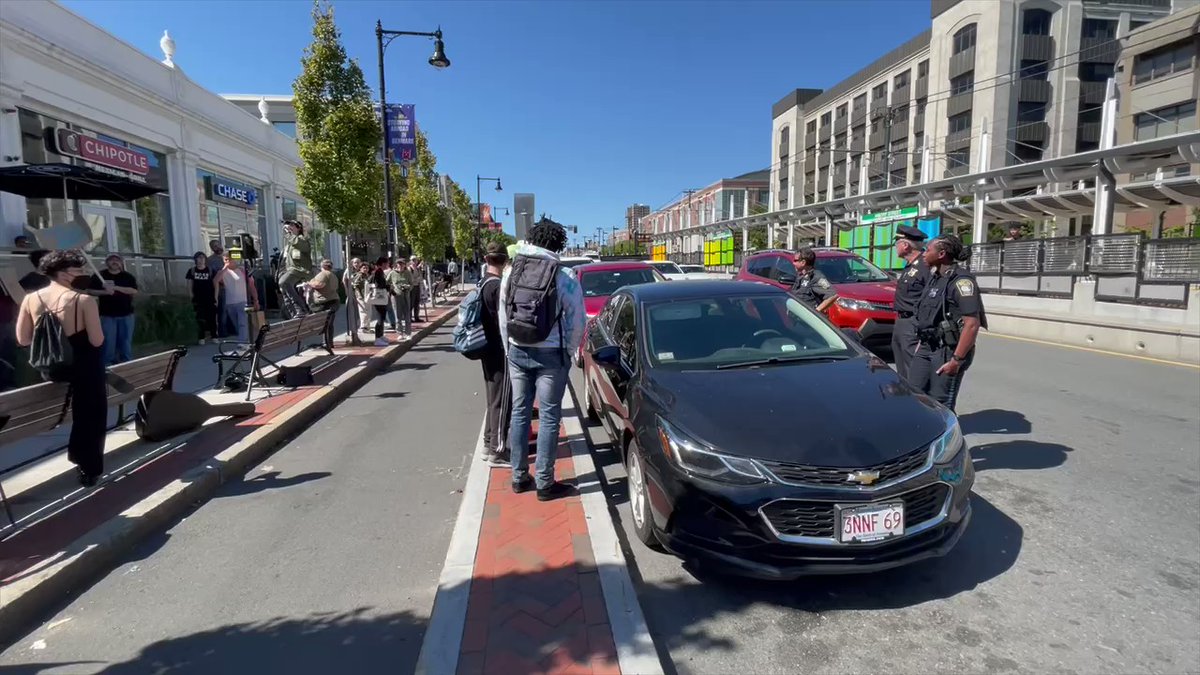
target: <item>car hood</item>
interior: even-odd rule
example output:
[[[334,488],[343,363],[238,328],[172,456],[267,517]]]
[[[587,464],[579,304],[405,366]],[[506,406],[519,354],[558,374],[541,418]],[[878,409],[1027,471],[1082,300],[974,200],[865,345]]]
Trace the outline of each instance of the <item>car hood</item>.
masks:
[[[648,381],[647,392],[661,407],[663,417],[694,439],[727,454],[780,462],[839,467],[871,466],[897,457],[935,440],[945,429],[944,408],[904,384],[896,373],[877,359],[862,357],[844,361],[807,363],[715,371],[654,371]]]
[[[882,282],[863,282],[835,284],[836,291],[839,296],[851,299],[863,300],[876,303],[893,304],[897,285],[892,281],[884,281]]]
[[[585,312],[588,317],[593,317],[601,311],[608,300],[610,296],[593,296],[593,297],[584,297]]]

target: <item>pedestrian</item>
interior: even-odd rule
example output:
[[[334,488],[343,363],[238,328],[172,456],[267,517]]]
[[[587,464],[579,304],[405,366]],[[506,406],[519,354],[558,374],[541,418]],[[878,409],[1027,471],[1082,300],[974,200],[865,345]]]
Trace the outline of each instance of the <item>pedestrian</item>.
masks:
[[[246,312],[248,297],[252,300],[254,309],[258,309],[257,296],[248,296],[248,284],[247,275],[230,253],[226,252],[223,256],[224,266],[214,278],[214,282],[220,286],[224,300],[223,310],[224,314],[223,320],[230,331],[228,336],[233,337],[242,342],[250,342]]]
[[[897,280],[894,306],[897,316],[893,329],[891,345],[896,372],[907,381],[910,361],[918,346],[915,325],[915,311],[929,277],[929,268],[922,256],[926,234],[917,228],[909,226],[899,226],[895,236],[895,248],[897,255],[907,263]]]
[[[207,259],[207,263],[213,279],[224,269],[224,248],[218,239],[211,239],[209,243],[210,253]],[[217,332],[219,338],[229,336],[232,328],[226,323],[224,306],[225,302],[223,293],[220,287],[216,287],[217,305],[216,309],[217,321]]]
[[[920,344],[909,366],[909,380],[911,385],[953,410],[966,371],[973,362],[975,345],[979,329],[987,327],[987,320],[976,279],[957,264],[969,259],[970,252],[954,234],[943,234],[933,240],[924,253],[924,259],[930,270],[930,276],[916,310],[916,330]]]
[[[565,227],[544,217],[529,230],[527,242],[519,245],[511,267],[505,272],[500,290],[499,327],[506,351],[513,398],[509,438],[512,466],[512,489],[519,494],[536,486],[538,500],[547,501],[571,493],[574,489],[555,480],[554,463],[557,450],[562,400],[571,361],[569,356],[577,350],[583,335],[585,316],[581,287],[575,277],[559,264],[559,253],[567,246]],[[535,395],[539,410],[539,427],[534,478],[530,477],[528,469],[528,446],[532,409]]]
[[[357,296],[354,291],[353,281],[361,262],[359,258],[353,258],[350,263],[343,271],[341,281],[342,286],[345,290],[348,312],[347,327],[349,335],[355,335],[361,325],[359,313],[359,305]]]
[[[458,283],[457,277],[459,269],[456,261],[452,259],[448,262],[447,269],[447,273],[449,277],[448,284],[452,286]]]
[[[487,342],[481,361],[485,385],[486,401],[484,432],[484,450],[487,461],[494,467],[510,466],[510,457],[503,447],[507,444],[502,440],[505,430],[501,425],[505,386],[507,382],[507,365],[504,346],[499,325],[499,298],[501,282],[507,260],[507,253],[504,247],[494,241],[488,243],[485,255],[486,270],[480,285],[480,296],[483,310],[480,318]]]
[[[135,321],[135,313],[133,299],[139,292],[137,281],[133,275],[125,270],[122,257],[117,254],[111,254],[105,258],[105,268],[99,272],[98,285],[95,289],[99,291],[99,311],[104,336],[104,365],[108,366],[132,360],[132,344]]]
[[[387,347],[391,343],[384,338],[384,326],[391,301],[391,293],[386,278],[385,270],[388,264],[387,257],[380,257],[366,279],[364,294],[366,304],[370,306],[375,315],[375,323],[374,332],[375,340],[374,345],[378,347]]]
[[[308,305],[313,312],[324,312],[330,310],[336,310],[340,303],[340,287],[338,277],[333,271],[333,262],[328,259],[324,259],[319,263],[320,271],[306,284],[312,293],[313,301]],[[327,320],[324,338],[325,345],[332,349],[333,343],[333,322]]]
[[[288,220],[283,222],[285,241],[280,263],[280,270],[277,281],[288,318],[294,318],[309,313],[309,308],[296,286],[307,280],[312,272],[311,243],[306,235],[302,224],[294,220]]]
[[[207,256],[202,252],[198,251],[194,256],[194,266],[188,270],[185,276],[189,289],[198,328],[198,343],[202,345],[206,343],[206,334],[214,339],[218,338],[217,323],[217,311],[216,289],[213,279],[215,275],[208,267]]]
[[[816,253],[810,248],[806,247],[799,250],[793,257],[793,264],[796,269],[797,275],[791,291],[798,299],[817,311],[822,312],[836,300],[836,290],[821,271],[816,268]]]
[[[356,271],[351,280],[351,285],[350,289],[356,297],[356,305],[358,309],[358,331],[362,332],[367,331],[372,320],[372,310],[366,298],[367,285],[372,275],[372,267],[369,262],[359,261]]]
[[[413,256],[410,262],[409,271],[413,284],[410,290],[410,302],[413,323],[418,323],[420,320],[420,311],[422,299],[422,289],[424,282],[424,275],[421,260],[418,256]]]
[[[1007,232],[1008,230],[1008,235],[1002,239],[1007,242],[1021,240],[1023,237],[1023,225],[1019,222],[1012,222],[1008,224]]]
[[[394,262],[387,275],[387,282],[392,294],[392,313],[396,318],[399,324],[398,329],[400,340],[407,340],[411,338],[412,332],[412,324],[410,303],[411,299],[412,276],[409,271],[407,261],[403,258],[398,258]]]
[[[71,367],[69,371],[70,406],[72,417],[68,446],[68,458],[76,467],[80,484],[89,487],[95,485],[103,470],[103,456],[107,418],[107,394],[103,355],[104,334],[97,299],[83,292],[91,286],[92,280],[84,268],[89,264],[81,252],[70,250],[50,252],[40,259],[39,272],[52,282],[47,288],[25,295],[19,311],[16,326],[17,343],[24,347],[32,346],[35,325],[43,314],[51,314],[59,321],[71,349]]]

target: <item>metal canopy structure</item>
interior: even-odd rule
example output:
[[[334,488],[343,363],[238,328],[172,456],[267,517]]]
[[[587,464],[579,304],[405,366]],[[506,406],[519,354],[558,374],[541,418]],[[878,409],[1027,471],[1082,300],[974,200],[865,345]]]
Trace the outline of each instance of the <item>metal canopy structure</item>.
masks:
[[[1101,171],[1111,175],[1157,173],[1169,165],[1200,163],[1200,130],[1054,158],[1009,166],[806,205],[655,234],[654,241],[658,242],[726,230],[790,224],[798,236],[815,237],[825,234],[827,223],[834,229],[849,229],[859,224],[861,213],[907,206],[939,203],[940,208],[931,212],[958,221],[971,222],[976,204],[983,203],[987,217],[1004,220],[1090,214],[1095,204],[1096,180]],[[1181,204],[1200,205],[1200,177],[1182,176],[1116,186],[1115,206],[1119,210],[1147,208],[1158,210]],[[1006,198],[977,200],[976,195],[1033,188],[1040,193]],[[970,197],[973,203],[958,204],[959,198]],[[1064,190],[1050,190],[1054,185],[1071,186]]]

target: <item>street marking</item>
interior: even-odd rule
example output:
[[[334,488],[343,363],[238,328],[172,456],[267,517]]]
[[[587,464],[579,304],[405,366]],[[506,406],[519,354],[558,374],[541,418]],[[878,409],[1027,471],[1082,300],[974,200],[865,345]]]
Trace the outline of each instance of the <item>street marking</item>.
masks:
[[[662,675],[663,670],[642,613],[637,594],[630,577],[626,560],[617,536],[614,523],[608,511],[607,498],[601,489],[580,491],[593,552],[615,645],[621,673],[644,675]],[[566,431],[572,454],[576,476],[591,474],[598,477],[588,446],[580,414],[572,391],[570,387],[564,390],[562,423]]]
[[[1129,354],[1081,346],[1048,341],[1031,338],[989,332],[986,337],[994,337],[1064,348],[1107,355],[1168,365],[1196,369],[1200,369],[1200,364],[1190,363]]]
[[[484,427],[482,423],[477,442],[468,462],[471,466],[436,592],[434,604],[415,670],[419,674],[427,673],[437,675],[456,672],[465,625],[474,567],[490,475],[490,465],[475,460],[482,452],[484,445]]]

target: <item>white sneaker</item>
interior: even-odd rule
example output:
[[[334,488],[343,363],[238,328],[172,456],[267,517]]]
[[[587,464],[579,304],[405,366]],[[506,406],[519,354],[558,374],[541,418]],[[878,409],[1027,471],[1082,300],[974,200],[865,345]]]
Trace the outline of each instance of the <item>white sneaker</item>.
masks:
[[[388,347],[391,343],[387,340],[383,338],[379,338],[374,341],[374,346],[379,347]]]

